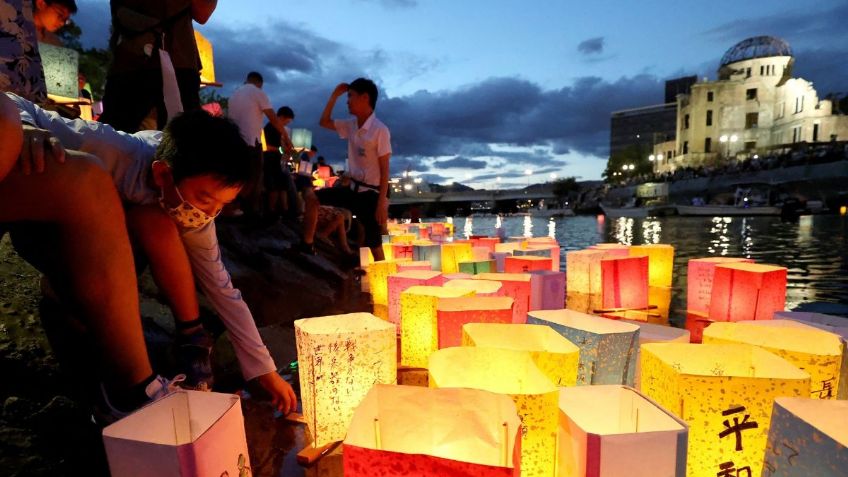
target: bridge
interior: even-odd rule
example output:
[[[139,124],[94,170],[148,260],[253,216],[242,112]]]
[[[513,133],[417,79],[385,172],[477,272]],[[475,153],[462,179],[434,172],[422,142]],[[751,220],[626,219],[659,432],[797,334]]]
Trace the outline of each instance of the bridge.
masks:
[[[518,200],[550,200],[555,198],[550,184],[540,184],[526,189],[488,190],[479,190],[458,192],[436,193],[431,192],[411,193],[393,193],[390,198],[390,205],[404,205],[434,203],[481,202],[513,201]]]

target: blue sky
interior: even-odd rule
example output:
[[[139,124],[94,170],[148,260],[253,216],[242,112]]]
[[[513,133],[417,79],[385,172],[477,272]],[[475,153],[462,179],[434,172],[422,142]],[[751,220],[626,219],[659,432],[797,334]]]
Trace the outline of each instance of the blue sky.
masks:
[[[764,34],[779,36],[790,42],[796,57],[796,75],[812,80],[821,93],[831,91],[848,92],[848,33],[843,24],[848,15],[847,2],[822,0],[815,2],[768,0],[694,2],[597,0],[590,2],[556,1],[359,0],[301,1],[222,0],[209,22],[198,29],[214,43],[217,75],[225,95],[242,82],[248,70],[259,70],[266,78],[265,88],[275,106],[288,104],[297,112],[294,126],[313,129],[315,142],[331,163],[342,163],[346,144],[316,125],[328,94],[337,83],[368,75],[382,88],[377,113],[393,132],[392,172],[409,169],[436,183],[459,181],[475,187],[492,187],[499,176],[503,187],[527,185],[524,169],[531,168],[533,182],[548,180],[550,174],[599,179],[608,153],[610,111],[661,102],[664,79],[693,74],[713,78],[720,56],[729,48],[746,37]],[[105,45],[108,28],[108,1],[82,1],[77,19],[87,44]],[[335,116],[347,114],[342,100]]]

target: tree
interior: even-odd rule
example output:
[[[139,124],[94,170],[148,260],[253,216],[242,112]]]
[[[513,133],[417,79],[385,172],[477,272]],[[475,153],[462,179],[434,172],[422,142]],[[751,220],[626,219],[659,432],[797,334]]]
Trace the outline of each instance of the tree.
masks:
[[[638,144],[633,144],[611,155],[608,161],[607,166],[602,175],[606,182],[612,182],[624,178],[642,174],[650,174],[653,170],[652,164],[648,159],[646,154]],[[635,167],[631,170],[624,170],[624,166],[630,165]],[[612,174],[621,173],[621,176],[615,175]]]
[[[565,178],[557,179],[552,184],[552,192],[557,198],[557,200],[561,202],[572,194],[579,192],[580,188],[575,177],[567,177]]]

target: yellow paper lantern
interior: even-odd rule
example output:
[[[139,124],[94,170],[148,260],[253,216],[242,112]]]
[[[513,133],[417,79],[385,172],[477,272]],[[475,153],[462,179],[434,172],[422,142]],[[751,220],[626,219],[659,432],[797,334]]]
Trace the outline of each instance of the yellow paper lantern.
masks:
[[[443,273],[455,273],[459,272],[459,262],[469,262],[473,260],[472,244],[468,243],[446,243],[441,245],[441,264]]]
[[[401,320],[401,293],[410,287],[419,285],[426,286],[441,286],[444,281],[440,272],[435,271],[429,270],[417,270],[394,273],[388,277],[388,321],[396,325],[400,326]]]
[[[502,284],[503,295],[514,299],[513,318],[513,323],[525,323],[527,319],[527,314],[529,310],[531,290],[531,275],[528,273],[515,273],[511,274],[503,273],[482,273],[473,276],[473,279],[480,280],[497,281]]]
[[[649,259],[649,286],[658,287],[672,287],[672,281],[674,258],[674,247],[666,244],[648,244],[646,245],[635,245],[630,247],[630,256],[647,256]]]
[[[653,324],[645,322],[626,320],[620,320],[624,323],[634,324],[639,327],[639,347],[637,348],[636,369],[634,384],[635,389],[641,389],[641,366],[639,356],[639,351],[642,345],[649,343],[667,343],[671,342],[678,343],[690,343],[690,339],[691,335],[689,330],[669,326]]]
[[[380,245],[383,250],[384,254],[384,260],[389,261],[393,260],[394,256],[393,255],[394,249],[393,245],[389,242],[384,242]]]
[[[374,262],[368,265],[368,274],[370,290],[372,297],[372,303],[382,305],[388,305],[388,277],[397,273],[397,262],[390,260],[383,260],[385,261]]]
[[[474,291],[460,288],[448,288],[429,286],[413,286],[401,293],[401,366],[426,368],[429,356],[438,349],[438,330],[437,309],[440,299],[449,298],[469,297],[474,295]]]
[[[396,383],[397,361],[397,346],[395,326],[367,313],[353,313],[349,314],[302,319],[294,321],[298,358],[303,414],[313,436],[316,448],[343,439],[354,410],[375,383],[392,384]]]
[[[523,425],[524,434],[521,444],[521,476],[550,476],[554,474],[556,453],[556,439],[558,419],[558,389],[535,365],[529,353],[511,350],[474,347],[455,347],[439,350],[430,357],[430,386],[437,388],[467,388],[484,390],[510,396],[515,403]]]
[[[783,359],[756,346],[703,344],[653,343],[641,347],[642,391],[690,425],[687,476],[694,477],[720,474],[729,461],[737,468],[748,468],[753,476],[760,476],[774,398],[784,396],[793,397],[808,396],[810,391],[810,375]]]
[[[601,260],[606,257],[607,253],[602,250],[587,249],[587,250],[568,251],[566,255],[566,271],[567,289],[568,293],[600,294],[602,290],[601,269]]]
[[[462,279],[453,279],[445,282],[442,286],[449,288],[461,288],[475,290],[475,296],[481,297],[494,296],[503,296],[503,286],[501,282],[486,280]]]
[[[417,239],[416,235],[412,234],[400,234],[396,235],[391,235],[390,240],[391,244],[410,244]]]
[[[749,344],[759,346],[781,357],[811,375],[811,397],[819,399],[836,399],[839,387],[845,384],[841,382],[843,354],[843,343],[837,335],[784,320],[767,320],[763,321],[735,322],[716,322],[705,329],[703,335],[703,344]]]
[[[579,348],[548,326],[525,324],[469,323],[462,326],[462,345],[489,348],[500,348],[528,352],[539,369],[558,387],[576,385],[579,356]]]
[[[197,29],[194,33],[196,44],[201,63],[200,80],[202,85],[217,86],[222,86],[221,84],[216,82],[216,78],[214,64],[214,54],[213,47],[210,41],[203,36]]]
[[[729,257],[710,257],[706,258],[689,259],[687,267],[687,311],[707,315],[709,312],[709,304],[712,291],[713,279],[716,265],[738,262],[754,263],[752,259]]]

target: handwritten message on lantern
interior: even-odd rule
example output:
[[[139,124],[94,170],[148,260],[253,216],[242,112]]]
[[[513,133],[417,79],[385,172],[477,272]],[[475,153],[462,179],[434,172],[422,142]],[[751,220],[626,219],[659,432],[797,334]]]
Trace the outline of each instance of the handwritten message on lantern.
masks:
[[[736,262],[753,263],[753,260],[744,258],[722,257],[710,257],[706,258],[689,259],[687,266],[687,310],[691,312],[700,313],[706,315],[709,313],[709,305],[712,292],[712,288],[715,269],[717,265]]]

